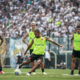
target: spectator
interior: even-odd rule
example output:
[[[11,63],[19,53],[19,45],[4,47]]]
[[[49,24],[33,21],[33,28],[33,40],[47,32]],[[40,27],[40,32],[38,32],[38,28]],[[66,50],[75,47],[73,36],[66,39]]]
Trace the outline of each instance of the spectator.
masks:
[[[45,68],[50,68],[51,59],[50,55],[50,51],[49,50],[45,52]]]

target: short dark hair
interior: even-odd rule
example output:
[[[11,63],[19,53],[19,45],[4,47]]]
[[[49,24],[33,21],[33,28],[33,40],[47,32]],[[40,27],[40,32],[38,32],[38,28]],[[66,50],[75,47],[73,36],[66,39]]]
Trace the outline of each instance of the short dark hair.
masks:
[[[35,32],[40,33],[40,30],[39,29],[35,29]]]

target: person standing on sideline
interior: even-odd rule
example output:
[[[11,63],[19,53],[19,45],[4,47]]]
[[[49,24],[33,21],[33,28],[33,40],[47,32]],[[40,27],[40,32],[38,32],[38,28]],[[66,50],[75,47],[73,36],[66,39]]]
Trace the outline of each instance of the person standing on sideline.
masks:
[[[71,44],[73,49],[72,58],[72,69],[70,74],[73,75],[74,74],[74,70],[76,65],[75,65],[77,58],[79,62],[79,68],[78,66],[79,70],[78,74],[80,75],[80,24],[79,24],[76,29],[76,33],[74,33],[73,37],[72,35]]]
[[[43,57],[45,53],[46,44],[46,40],[47,40],[56,45],[60,47],[64,47],[63,46],[59,44],[47,37],[42,37],[40,31],[37,29],[34,31],[35,37],[31,42],[26,50],[24,54],[26,55],[27,51],[30,49],[33,44],[34,44],[34,48],[32,53],[30,57],[25,61],[21,64],[20,63],[19,70],[23,65],[28,64],[34,61],[35,60],[36,60],[36,64],[32,67],[31,71],[26,74],[28,75],[29,77],[31,73],[39,66],[42,61]]]
[[[50,68],[51,66],[51,60],[50,51],[48,50],[46,51],[45,52],[45,68]]]
[[[31,23],[32,28],[29,33],[26,33],[23,38],[22,40],[28,47],[28,42],[26,40],[27,37],[29,37],[29,45],[31,42],[33,38],[34,40],[35,36],[34,32],[36,27],[36,23],[34,22]],[[46,75],[47,74],[44,70],[44,65],[42,61],[40,65],[40,66],[43,74]],[[33,44],[30,49],[30,55],[31,55],[34,49],[34,44]],[[34,61],[32,61],[32,68],[34,65]],[[35,72],[35,69],[33,74],[37,74]]]
[[[2,70],[1,58],[2,53],[1,55],[0,53],[0,74],[3,74],[4,72]],[[0,46],[1,46],[3,42],[3,39],[0,35]]]

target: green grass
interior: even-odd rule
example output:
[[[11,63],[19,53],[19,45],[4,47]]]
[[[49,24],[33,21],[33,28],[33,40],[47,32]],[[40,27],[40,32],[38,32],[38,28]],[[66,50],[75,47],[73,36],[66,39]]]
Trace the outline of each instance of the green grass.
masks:
[[[30,72],[30,69],[21,69],[22,73],[22,74],[17,76],[15,75],[14,74],[14,69],[8,68],[4,68],[3,71],[5,71],[5,74],[0,74],[0,80],[80,80],[80,75],[75,75],[73,76],[69,75],[71,70],[65,69],[66,70],[58,69],[45,69],[45,72],[47,72],[47,75],[42,75],[41,70],[39,69],[36,70],[37,75],[36,73],[36,75],[26,76],[26,74],[29,70]],[[79,71],[75,70],[75,74],[79,73],[77,72]]]

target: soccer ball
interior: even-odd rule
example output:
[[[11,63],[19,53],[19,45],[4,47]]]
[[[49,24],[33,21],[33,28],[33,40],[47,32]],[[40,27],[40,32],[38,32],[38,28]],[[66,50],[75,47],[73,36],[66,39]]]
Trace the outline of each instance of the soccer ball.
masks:
[[[21,75],[21,73],[20,69],[17,69],[13,72],[15,72],[15,75]]]

